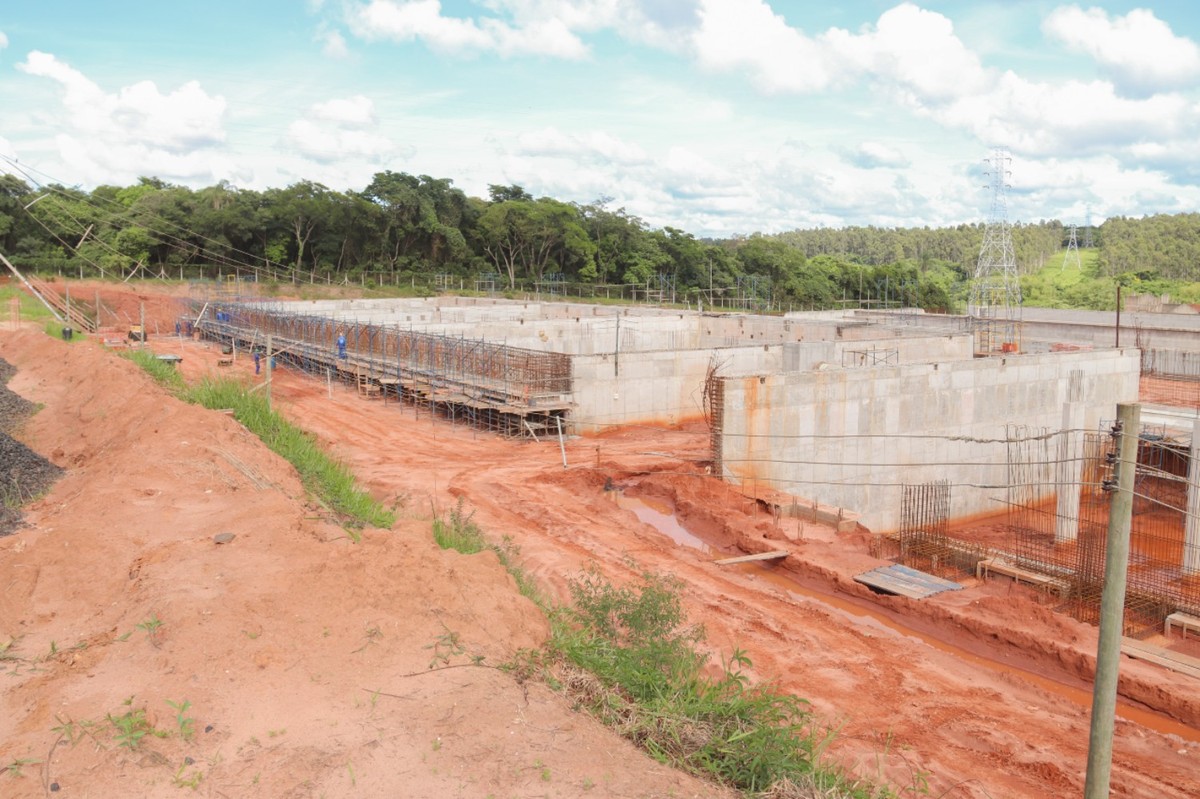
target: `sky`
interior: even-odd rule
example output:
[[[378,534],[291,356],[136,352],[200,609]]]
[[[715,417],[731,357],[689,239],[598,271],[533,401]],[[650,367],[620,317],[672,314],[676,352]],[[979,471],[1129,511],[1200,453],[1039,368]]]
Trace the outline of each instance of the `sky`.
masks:
[[[0,4],[0,169],[37,183],[129,185],[143,175],[197,188],[225,181],[239,188],[265,189],[309,179],[337,190],[362,190],[382,170],[449,179],[470,196],[487,197],[489,184],[518,184],[534,195],[621,209],[654,228],[673,227],[706,238],[825,226],[933,227],[986,221],[992,214],[994,176],[1003,176],[1005,217],[1014,222],[1101,223],[1106,217],[1195,212],[1200,201],[1200,3],[1189,0],[1079,4],[1025,0],[884,1],[730,0],[256,0],[189,2],[2,0]]]

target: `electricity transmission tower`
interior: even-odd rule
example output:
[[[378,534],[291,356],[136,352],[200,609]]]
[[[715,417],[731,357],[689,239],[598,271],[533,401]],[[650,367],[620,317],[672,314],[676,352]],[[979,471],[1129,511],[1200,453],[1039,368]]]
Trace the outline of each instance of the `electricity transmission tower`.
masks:
[[[1010,156],[1002,149],[996,148],[990,160],[991,208],[968,301],[968,316],[975,335],[976,354],[1019,351],[1022,300],[1010,224],[1007,217],[1006,191],[1008,186]]]
[[[1060,271],[1064,271],[1071,265],[1075,270],[1080,271],[1082,267],[1077,238],[1077,225],[1071,225],[1069,229],[1069,241]]]
[[[1092,231],[1093,231],[1090,204],[1086,208],[1083,247],[1091,249],[1094,245]]]

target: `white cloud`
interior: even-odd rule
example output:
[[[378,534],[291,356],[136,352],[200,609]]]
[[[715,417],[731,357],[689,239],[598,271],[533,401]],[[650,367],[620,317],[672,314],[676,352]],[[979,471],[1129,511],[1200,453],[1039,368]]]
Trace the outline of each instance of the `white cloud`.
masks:
[[[8,45],[8,39],[6,35],[3,31],[0,31],[0,49],[5,49]]]
[[[492,51],[504,56],[530,54],[569,58],[579,58],[586,54],[586,47],[562,20],[553,16],[527,19],[520,25],[512,25],[497,17],[463,18],[444,16],[439,0],[372,0],[365,6],[353,6],[349,13],[348,22],[353,32],[367,39],[389,39],[402,42],[421,40],[434,49],[471,55]]]
[[[381,135],[362,131],[330,130],[307,120],[296,120],[288,127],[288,137],[295,149],[309,159],[326,164],[347,159],[361,158],[374,162],[379,162],[395,149],[389,139]]]
[[[162,94],[153,82],[143,81],[121,88],[116,94],[108,93],[81,73],[51,54],[34,51],[16,68],[31,75],[49,78],[60,84],[64,91],[63,104],[69,115],[68,124],[78,134],[96,138],[92,146],[104,146],[114,143],[131,143],[179,154],[221,143],[225,137],[222,121],[226,105],[224,98],[207,94],[196,81],[189,81],[168,94]]]
[[[1200,47],[1190,39],[1175,35],[1167,24],[1146,9],[1134,9],[1124,16],[1111,16],[1102,8],[1083,9],[1074,5],[1057,8],[1043,23],[1043,33],[1074,51],[1090,55],[1118,86],[1131,93],[1145,95],[1154,92],[1194,86],[1200,78]]]
[[[440,0],[369,0],[348,5],[346,19],[353,33],[366,39],[389,39],[402,42],[421,41],[438,50],[469,56],[491,51],[505,56],[536,55],[575,59],[588,55],[588,48],[577,34],[611,29],[627,40],[670,50],[681,50],[691,30],[698,26],[698,0],[480,0],[488,15],[455,17],[445,14]]]
[[[288,127],[287,138],[293,148],[306,158],[325,165],[344,160],[364,160],[370,163],[377,163],[387,156],[397,153],[398,149],[387,137],[372,130],[377,124],[373,101],[361,94],[346,98],[337,98],[311,105],[308,112],[311,118],[295,120]]]
[[[746,70],[765,91],[815,91],[829,87],[837,76],[838,59],[829,47],[791,27],[762,0],[703,0],[699,14],[701,24],[690,39],[696,58],[703,66],[716,70]]]
[[[332,123],[342,128],[361,128],[373,126],[377,123],[373,101],[369,98],[361,95],[357,95],[347,98],[336,98],[310,106],[310,114],[314,117]]]
[[[62,113],[52,122],[58,131],[53,143],[74,179],[90,182],[128,182],[140,175],[157,175],[169,180],[211,180],[229,165],[216,149],[226,140],[223,120],[227,102],[221,96],[211,96],[194,80],[164,94],[151,81],[141,81],[109,93],[75,69],[48,53],[33,51],[16,68],[32,76],[48,78],[61,86]]]
[[[544,157],[561,157],[597,161],[605,163],[630,165],[649,162],[648,156],[640,146],[628,143],[601,131],[593,131],[583,134],[565,134],[553,127],[543,130],[520,135],[514,153],[521,156]]]
[[[922,107],[917,108],[942,122],[970,131],[982,141],[1002,143],[1017,152],[1038,156],[1084,154],[1098,150],[1116,151],[1147,141],[1172,139],[1200,133],[1200,109],[1179,95],[1158,95],[1144,99],[1118,97],[1112,84],[1103,81],[1050,83],[1030,81],[1008,72],[988,92],[964,98],[942,108]]]
[[[990,80],[978,57],[955,35],[952,22],[945,16],[905,2],[883,13],[873,27],[866,27],[859,34],[835,27],[813,37],[788,24],[785,18],[775,13],[765,0],[703,0],[700,14],[701,24],[690,40],[698,63],[714,70],[745,70],[761,91],[812,93],[850,84],[866,76],[879,86],[918,98],[924,103],[945,102],[978,90]]]
[[[348,57],[349,51],[346,41],[339,31],[329,31],[320,37],[323,43],[322,48],[322,53],[330,58],[341,59]]]
[[[855,148],[846,151],[846,158],[852,164],[861,168],[870,169],[882,167],[901,168],[910,166],[911,162],[904,154],[897,149],[879,141],[866,141],[861,143]]]
[[[510,16],[518,27],[525,27],[536,21],[549,19],[558,20],[567,30],[587,33],[611,29],[627,40],[672,50],[680,49],[683,39],[699,25],[699,8],[702,0],[485,0],[484,5],[496,12]]]
[[[854,36],[835,28],[827,37],[864,72],[871,75],[877,83],[894,86],[926,103],[939,103],[976,92],[988,82],[988,76],[977,56],[964,45],[954,32],[952,21],[941,14],[919,8],[911,3],[905,2],[883,13],[874,29]]]

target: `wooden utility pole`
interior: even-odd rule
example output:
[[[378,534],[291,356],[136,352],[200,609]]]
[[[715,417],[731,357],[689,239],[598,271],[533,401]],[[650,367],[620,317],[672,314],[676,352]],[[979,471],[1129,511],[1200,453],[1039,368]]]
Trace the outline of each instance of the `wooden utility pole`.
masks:
[[[1096,673],[1094,685],[1084,799],[1108,799],[1110,790],[1112,751],[1124,612],[1134,485],[1137,463],[1141,406],[1134,404],[1119,404],[1114,434],[1117,456],[1114,483],[1106,483],[1105,488],[1112,491],[1106,549],[1104,584],[1101,601]]]

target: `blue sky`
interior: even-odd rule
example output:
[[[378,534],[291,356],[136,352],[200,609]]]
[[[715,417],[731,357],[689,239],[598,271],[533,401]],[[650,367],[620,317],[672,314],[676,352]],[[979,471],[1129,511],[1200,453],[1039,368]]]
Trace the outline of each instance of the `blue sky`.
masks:
[[[382,169],[448,178],[469,194],[486,197],[488,184],[518,183],[534,194],[583,203],[603,197],[654,227],[673,226],[704,237],[769,232],[824,225],[935,226],[985,220],[990,206],[984,160],[998,146],[1010,153],[1009,219],[1101,222],[1107,216],[1197,211],[1200,201],[1200,5],[1189,0],[1072,4],[1038,0],[810,3],[792,0],[217,0],[201,3],[9,1],[0,8],[0,168],[67,185],[129,184],[142,174],[196,187],[223,181],[258,189],[310,179],[336,189],[362,189]]]

